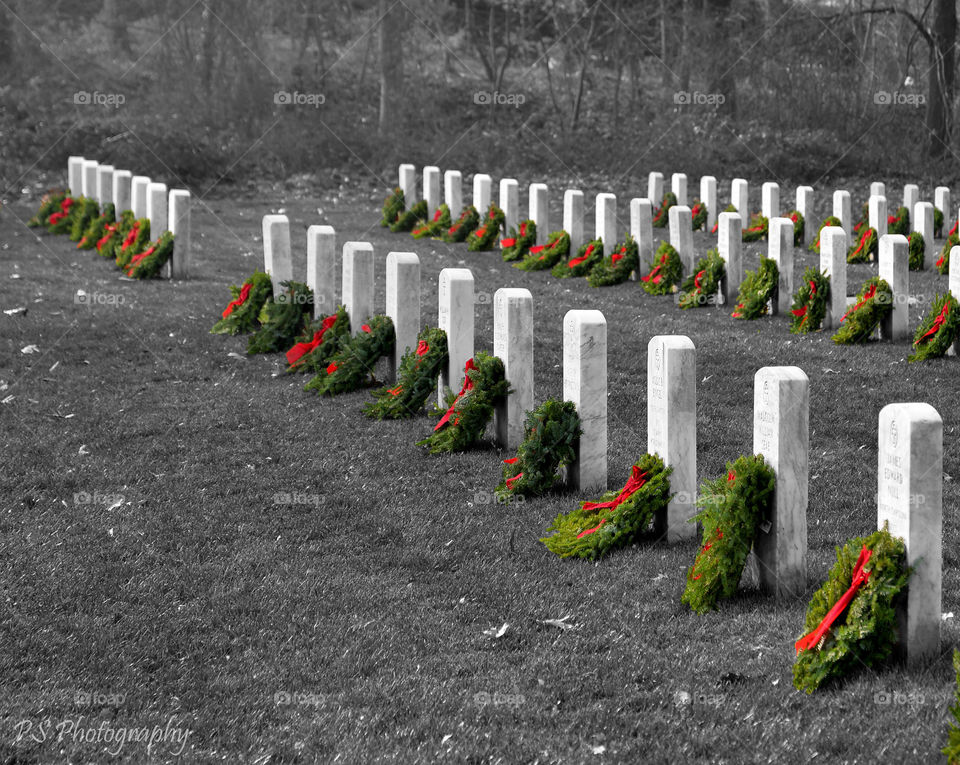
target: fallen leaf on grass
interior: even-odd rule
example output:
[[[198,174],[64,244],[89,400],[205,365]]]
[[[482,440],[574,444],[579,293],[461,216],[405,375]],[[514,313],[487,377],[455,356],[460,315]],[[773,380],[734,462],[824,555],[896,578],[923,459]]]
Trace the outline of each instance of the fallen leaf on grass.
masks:
[[[948,612],[946,613],[942,613],[940,618],[944,621],[955,617],[953,612]]]
[[[565,616],[560,619],[550,619],[542,620],[541,623],[559,628],[565,630],[574,629],[577,625],[569,623],[566,620],[570,618],[570,616]]]
[[[590,748],[593,754],[598,755],[606,753],[606,747],[603,745],[590,745]]]
[[[81,446],[78,452],[79,455],[86,455],[90,453],[86,445],[81,445]]]
[[[498,639],[504,636],[509,628],[509,623],[504,623],[501,627],[497,628],[491,628],[487,630],[484,630],[483,634],[494,639]]]
[[[244,361],[247,359],[243,356],[234,352],[231,352],[227,354],[229,358],[230,357]]]
[[[22,348],[21,351],[22,354],[31,354],[39,352],[39,347],[33,344],[31,344]]]
[[[5,309],[4,313],[11,316],[21,314],[26,315],[27,311],[27,307],[19,307],[11,309]]]
[[[4,398],[0,403],[5,404],[13,403],[12,402],[15,398],[15,396],[11,394]]]
[[[446,734],[441,741],[441,746],[447,743],[454,736],[451,734]]]
[[[52,372],[59,366],[60,362],[58,361],[52,365],[48,371]]]
[[[106,508],[106,512],[109,512],[120,507],[124,503],[124,499],[121,498]]]

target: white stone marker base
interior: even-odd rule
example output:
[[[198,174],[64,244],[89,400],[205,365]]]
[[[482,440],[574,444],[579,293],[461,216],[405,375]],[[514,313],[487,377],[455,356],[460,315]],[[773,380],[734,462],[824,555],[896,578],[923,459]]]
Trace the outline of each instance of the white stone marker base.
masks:
[[[942,494],[943,422],[937,411],[927,403],[896,403],[884,406],[879,416],[878,495],[878,529],[887,521],[891,535],[904,539],[907,553],[907,565],[915,568],[908,581],[906,602],[898,614],[899,639],[898,650],[911,668],[939,657],[940,647],[942,554]]]
[[[599,310],[570,310],[565,314],[563,326],[563,400],[574,402],[581,421],[582,434],[576,448],[577,458],[565,471],[569,487],[586,492],[602,492],[607,490],[607,343],[606,320]]]
[[[697,474],[696,469],[696,349],[691,339],[681,335],[659,335],[649,339],[647,351],[647,452],[659,455],[666,465],[673,469],[670,478],[671,491],[674,495],[665,511],[654,517],[654,533],[669,543],[695,538],[697,525],[688,522],[696,513]]]
[[[533,297],[529,290],[520,288],[501,288],[494,294],[494,353],[504,364],[506,378],[513,391],[495,407],[494,427],[497,444],[514,451],[523,440],[525,414],[534,408],[534,338]]]

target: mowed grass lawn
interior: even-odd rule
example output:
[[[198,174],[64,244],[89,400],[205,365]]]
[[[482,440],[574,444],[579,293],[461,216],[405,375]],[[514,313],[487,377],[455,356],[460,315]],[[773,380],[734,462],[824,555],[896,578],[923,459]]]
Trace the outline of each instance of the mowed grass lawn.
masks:
[[[876,528],[877,413],[890,402],[927,401],[943,415],[945,432],[943,611],[960,614],[957,507],[959,359],[907,365],[908,342],[837,348],[826,334],[792,336],[785,316],[738,323],[721,307],[681,312],[672,299],[647,296],[635,282],[605,289],[513,269],[496,255],[390,233],[376,226],[384,190],[349,183],[339,194],[276,187],[268,194],[228,194],[193,206],[195,274],[188,282],[130,282],[97,255],[23,226],[38,204],[33,193],[0,211],[0,309],[27,307],[26,315],[0,315],[3,451],[0,472],[0,545],[3,588],[0,715],[0,753],[7,762],[176,760],[180,745],[127,742],[113,759],[103,743],[69,735],[74,728],[178,726],[191,732],[181,759],[198,762],[802,762],[932,762],[944,743],[953,684],[950,654],[959,637],[956,617],[942,621],[941,657],[923,672],[868,671],[810,697],[792,688],[793,641],[800,635],[807,602],[833,562],[835,545]],[[207,334],[229,299],[228,289],[262,264],[260,217],[282,209],[291,217],[296,275],[305,274],[305,228],[314,222],[334,225],[339,241],[370,240],[377,256],[377,307],[384,306],[384,259],[389,250],[417,252],[421,258],[423,322],[437,323],[437,274],[445,266],[469,266],[477,279],[476,348],[492,351],[492,294],[501,286],[528,287],[535,299],[536,401],[562,393],[562,319],[570,308],[600,308],[608,321],[609,486],[619,487],[646,446],[646,345],[654,334],[689,335],[697,347],[698,475],[709,479],[752,446],[752,376],[763,365],[798,365],[811,382],[808,589],[799,599],[775,603],[745,577],[738,596],[707,616],[695,616],[679,599],[699,542],[670,546],[652,541],[614,553],[599,564],[557,559],[538,540],[551,519],[588,496],[569,493],[507,506],[488,501],[507,454],[489,446],[438,458],[413,445],[433,427],[428,414],[401,422],[375,422],[359,414],[368,391],[322,400],[302,391],[303,378],[284,376],[281,356],[245,357],[245,339]],[[911,275],[913,327],[947,278],[927,272]],[[850,292],[876,271],[876,265],[850,268]],[[747,268],[755,268],[762,243],[747,247]],[[816,256],[798,250],[797,278]],[[628,189],[623,189],[620,229],[626,230]],[[696,234],[703,255],[715,237]],[[819,188],[819,213],[826,213],[827,192]]]

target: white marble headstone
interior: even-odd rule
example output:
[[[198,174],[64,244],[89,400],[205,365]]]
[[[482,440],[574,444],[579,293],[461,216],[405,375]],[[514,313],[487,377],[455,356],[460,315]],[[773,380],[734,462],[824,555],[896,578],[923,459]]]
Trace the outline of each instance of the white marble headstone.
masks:
[[[884,406],[879,416],[878,491],[878,529],[887,523],[891,534],[905,541],[908,565],[915,568],[908,581],[906,604],[898,614],[899,632],[899,651],[906,659],[908,666],[916,666],[938,658],[940,650],[942,555],[943,422],[936,409],[925,403],[895,403]]]
[[[131,171],[125,170],[115,170],[113,174],[112,195],[117,219],[119,219],[123,212],[132,209],[132,175]]]
[[[99,163],[94,160],[84,160],[82,171],[82,196],[89,199],[96,199],[97,195],[97,170]]]
[[[796,210],[803,216],[804,222],[804,231],[802,245],[807,246],[811,240],[815,223],[813,219],[814,191],[813,187],[809,186],[798,186],[796,192]]]
[[[740,178],[734,178],[731,184],[731,203],[736,209],[741,218],[742,227],[745,228],[749,226],[750,215],[749,204],[749,189],[747,180]]]
[[[343,303],[350,320],[351,335],[355,336],[362,331],[362,327],[374,314],[374,253],[372,244],[367,242],[349,241],[344,243],[342,250],[342,272],[341,291]]]
[[[650,200],[642,198],[633,198],[630,204],[630,225],[631,235],[637,242],[639,253],[640,271],[644,270],[652,260],[655,252],[652,218],[653,205]],[[636,281],[636,272],[630,277]]]
[[[97,168],[97,188],[96,197],[99,205],[102,211],[108,204],[113,204],[113,174],[115,168],[111,165],[100,164]]]
[[[880,329],[881,339],[897,341],[909,338],[908,298],[909,294],[909,259],[908,242],[905,236],[887,234],[879,239],[879,259],[878,276],[889,284],[893,293],[893,311],[881,322]]]
[[[823,323],[823,329],[839,329],[840,320],[847,311],[847,263],[848,241],[846,233],[840,226],[827,226],[822,229],[820,236],[820,271],[830,277],[830,297]]]
[[[887,201],[885,197],[879,196],[873,196],[869,199],[868,208],[868,219],[869,227],[876,229],[878,238],[887,234]],[[861,231],[861,235],[865,232]]]
[[[935,262],[935,255],[936,251],[934,239],[934,205],[929,202],[917,202],[911,214],[912,229],[920,234],[924,240],[924,261],[921,270],[925,270]]]
[[[692,220],[691,209],[684,205],[674,205],[668,210],[670,238],[670,244],[676,249],[680,256],[685,274],[689,274],[695,265],[695,256],[693,247]]]
[[[768,243],[769,252],[768,256],[778,264],[779,276],[777,294],[771,302],[770,311],[771,315],[789,315],[792,304],[794,288],[794,225],[791,219],[783,217],[774,217],[769,220]]]
[[[724,305],[735,305],[741,283],[743,279],[742,240],[742,220],[739,212],[721,212],[718,218],[718,253],[725,263],[725,275],[721,285],[721,293]]]
[[[576,448],[577,458],[567,469],[567,482],[571,487],[583,491],[602,492],[607,490],[607,333],[606,320],[599,310],[570,310],[565,314],[563,326],[563,400],[574,402],[581,421],[582,433]]]
[[[696,350],[691,338],[680,335],[658,335],[649,339],[647,351],[647,452],[658,455],[672,470],[669,480],[673,496],[665,512],[659,513],[654,519],[654,532],[669,543],[695,538],[697,525],[688,522],[696,513],[697,472],[696,467],[697,439],[696,416]]]
[[[717,180],[715,176],[702,176],[700,182],[700,200],[707,206],[707,212],[706,231],[711,233],[719,215],[717,192]]]
[[[848,235],[852,234],[853,226],[851,200],[851,196],[848,190],[835,190],[833,196],[832,215],[841,221],[841,226]]]
[[[420,263],[418,255],[411,252],[389,252],[386,259],[386,315],[390,317],[393,323],[395,332],[395,345],[391,368],[392,376],[395,381],[402,357],[409,350],[416,350],[421,327],[420,284]]]
[[[173,189],[169,191],[168,206],[168,228],[174,237],[174,248],[172,256],[166,265],[165,270],[172,279],[184,279],[188,278],[192,256],[191,205],[191,193],[185,189]]]
[[[905,184],[903,190],[903,200],[902,204],[909,212],[912,216],[916,204],[919,200],[919,187],[915,184]]]
[[[584,196],[582,190],[568,189],[564,192],[563,221],[563,230],[570,235],[570,251],[573,256],[584,243]]]
[[[444,174],[444,200],[450,211],[451,216],[456,220],[463,208],[462,183],[462,175],[460,171],[456,170],[447,170]]]
[[[951,226],[950,220],[951,208],[951,192],[949,187],[943,186],[939,186],[935,188],[934,197],[934,206],[942,212],[944,221],[944,239]]]
[[[474,355],[475,301],[474,288],[474,278],[469,268],[443,268],[439,275],[438,305],[438,327],[446,332],[449,358],[447,369],[443,371],[438,382],[438,406],[445,407],[445,388],[449,388],[454,394],[459,393],[463,383],[466,362]]]
[[[664,177],[663,173],[657,171],[649,172],[648,179],[648,184],[647,197],[652,203],[655,209],[660,207],[664,196]]]
[[[537,231],[536,244],[546,244],[550,233],[548,199],[548,186],[543,183],[533,183],[529,185],[528,196],[529,217],[535,222]]]
[[[416,181],[416,167],[412,164],[400,164],[398,174],[399,186],[404,193],[405,209],[411,209],[418,199]]]
[[[617,197],[611,193],[601,193],[596,195],[595,224],[595,238],[602,240],[607,254],[611,252],[617,241]]]
[[[871,182],[869,196],[886,196],[885,184],[882,182]]]
[[[949,291],[955,299],[960,300],[960,246],[953,246],[950,251],[950,255],[948,277]],[[956,341],[947,352],[949,356],[956,356],[960,350],[960,341]]]
[[[422,179],[423,187],[423,198],[427,201],[428,217],[431,219],[434,213],[441,203],[441,172],[438,166],[424,166]]]
[[[77,197],[82,194],[83,186],[83,168],[84,158],[79,156],[70,156],[68,159],[68,186],[72,197]]]
[[[687,194],[688,188],[688,179],[686,174],[682,173],[673,173],[671,179],[671,190],[676,197],[678,205],[688,205],[688,198]]]
[[[157,241],[168,229],[169,223],[168,200],[168,190],[165,184],[152,181],[147,188],[147,207],[146,216],[150,221],[150,236],[153,241]]]
[[[281,282],[289,281],[293,278],[289,220],[286,215],[269,214],[262,217],[262,232],[264,259],[264,271],[270,274],[275,298],[283,293]]]
[[[131,180],[131,208],[136,219],[147,218],[147,192],[148,188],[151,183],[151,178],[144,176],[133,176]]]
[[[336,235],[335,229],[328,225],[311,225],[307,231],[307,284],[314,292],[314,317],[317,318],[335,313],[338,307],[337,294],[338,277]]]
[[[766,182],[762,184],[761,193],[761,213],[764,217],[773,218],[780,216],[780,188],[778,183],[774,182]]]
[[[519,223],[519,185],[517,180],[512,178],[505,178],[500,180],[499,189],[499,206],[505,215],[504,231],[508,232],[513,228],[517,227]]]
[[[512,392],[496,406],[494,420],[494,426],[497,443],[509,450],[516,450],[523,438],[526,413],[534,408],[534,333],[533,298],[530,290],[519,288],[499,288],[494,296],[494,353],[504,364],[506,378]]]
[[[473,204],[479,213],[481,217],[487,212],[492,200],[492,180],[489,174],[476,174],[473,179]]]
[[[794,366],[763,367],[756,372],[754,380],[754,407],[753,452],[761,455],[776,474],[776,485],[770,513],[762,518],[754,549],[758,577],[762,588],[779,597],[796,598],[804,594],[806,585],[807,522],[809,456],[809,379],[802,369]]]

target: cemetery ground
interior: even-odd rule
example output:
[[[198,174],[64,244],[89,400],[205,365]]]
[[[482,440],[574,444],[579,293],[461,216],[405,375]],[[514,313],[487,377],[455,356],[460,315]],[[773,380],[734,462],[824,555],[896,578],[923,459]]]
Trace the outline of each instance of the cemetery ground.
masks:
[[[3,457],[0,543],[4,588],[0,753],[5,761],[102,760],[104,744],[56,737],[56,725],[83,717],[82,727],[175,725],[191,731],[183,757],[189,761],[302,762],[320,761],[685,762],[932,762],[944,744],[954,680],[949,656],[960,641],[956,502],[960,466],[957,358],[907,365],[908,342],[835,347],[828,333],[793,336],[786,316],[735,322],[728,306],[681,312],[672,298],[650,297],[634,282],[603,289],[512,268],[498,257],[377,227],[384,189],[348,189],[338,196],[278,190],[264,197],[215,196],[193,206],[195,269],[189,281],[127,281],[94,253],[24,228],[39,199],[29,196],[0,211],[2,309],[27,308],[26,314],[0,315]],[[620,487],[646,446],[646,346],[654,334],[688,334],[697,348],[698,477],[723,474],[725,463],[752,449],[753,373],[766,365],[798,365],[810,378],[810,475],[808,584],[799,597],[778,601],[761,594],[747,575],[734,599],[702,617],[679,601],[700,540],[669,546],[652,540],[614,553],[598,564],[556,558],[538,541],[551,519],[591,496],[573,493],[502,505],[492,497],[506,454],[490,446],[436,458],[414,444],[432,429],[433,418],[377,422],[359,413],[368,391],[324,400],[303,391],[304,377],[284,375],[281,356],[245,356],[245,339],[208,334],[230,297],[227,288],[262,266],[261,215],[283,209],[291,219],[295,274],[305,273],[305,226],[321,221],[335,227],[338,241],[370,240],[377,256],[377,312],[383,311],[384,259],[388,251],[416,251],[422,262],[422,323],[436,325],[438,272],[446,266],[469,266],[476,280],[476,348],[492,351],[492,294],[501,286],[528,287],[534,295],[536,401],[561,394],[562,319],[569,308],[600,308],[608,322],[609,488]],[[793,650],[809,600],[834,562],[834,547],[876,528],[877,419],[885,403],[927,401],[944,417],[944,575],[941,656],[923,671],[865,670],[850,680],[807,696],[792,687]],[[910,273],[913,328],[947,280],[932,271]],[[18,725],[54,724],[45,739],[14,742]],[[863,264],[848,270],[851,294],[877,269]],[[745,268],[754,269],[767,242],[745,245]],[[144,761],[144,745],[127,743],[118,759]],[[179,745],[165,744],[151,751],[157,761],[175,760]],[[818,256],[798,248],[795,278]],[[696,233],[698,257],[716,238]],[[856,209],[868,183],[851,181]],[[830,211],[821,192],[814,226]]]

